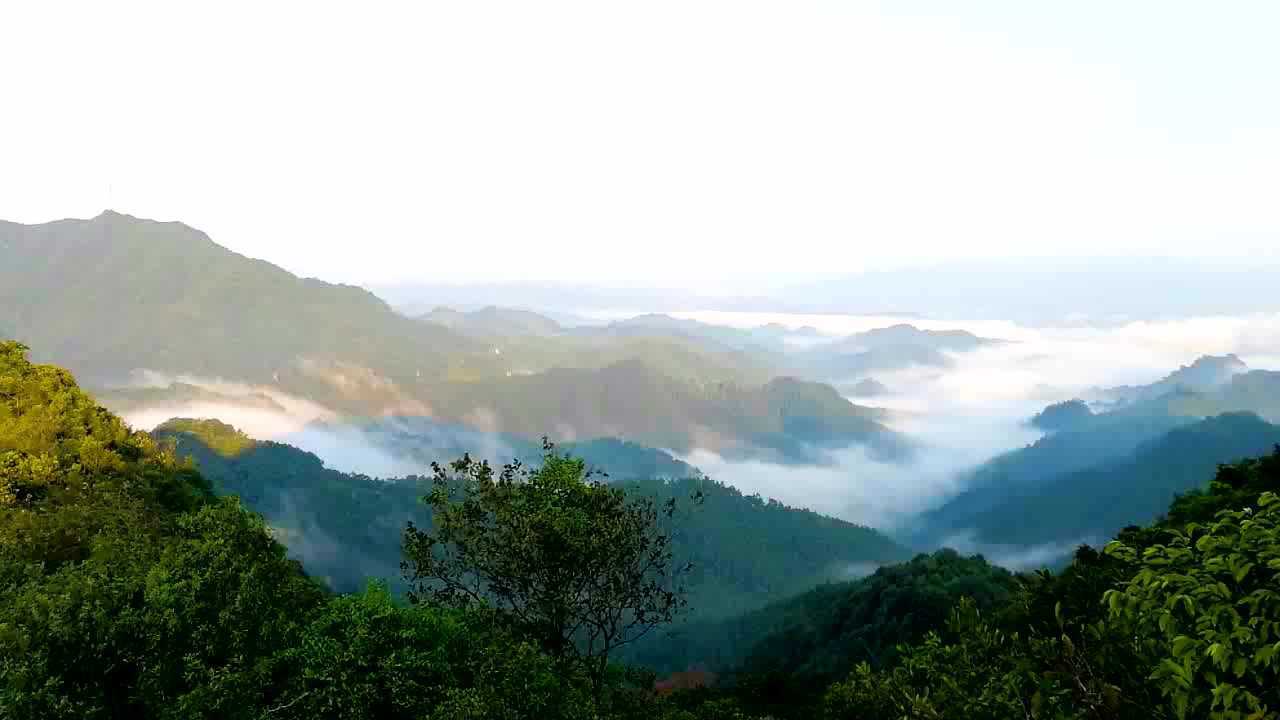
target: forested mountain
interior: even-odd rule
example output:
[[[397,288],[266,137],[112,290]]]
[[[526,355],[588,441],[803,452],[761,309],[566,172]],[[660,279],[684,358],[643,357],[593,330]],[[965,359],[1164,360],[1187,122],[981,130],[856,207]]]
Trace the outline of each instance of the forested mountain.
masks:
[[[1266,452],[1280,437],[1280,429],[1265,421],[1280,418],[1280,372],[1250,371],[1238,357],[1204,356],[1149,385],[1122,387],[1101,392],[1097,412],[1081,399],[1049,406],[1028,422],[1048,434],[1028,447],[1010,452],[984,463],[965,478],[962,492],[918,519],[908,536],[927,545],[956,539],[996,545],[1068,544],[1108,537],[1123,526],[1153,520],[1176,494],[1193,488],[1219,464]]]
[[[1178,427],[1191,423],[1193,419],[1165,415],[1115,414],[1098,414],[1077,427],[1049,434],[1030,445],[1004,454],[984,463],[963,478],[962,491],[939,507],[924,514],[914,522],[914,537],[923,544],[934,544],[972,529],[977,518],[1003,502],[1009,495],[1019,493],[1032,494],[1068,475],[1127,457],[1144,442],[1157,438]]]
[[[1246,412],[1219,416],[1174,429],[1141,445],[1131,454],[1083,470],[1067,473],[1032,487],[1010,487],[1001,501],[968,521],[975,541],[1002,545],[1075,544],[1085,540],[1097,544],[1129,525],[1147,524],[1160,516],[1176,496],[1201,488],[1219,465],[1263,454],[1280,444],[1280,428]]]
[[[560,448],[610,473],[610,480],[644,496],[681,503],[695,494],[702,498],[696,506],[682,507],[678,515],[673,547],[677,560],[694,565],[689,579],[690,605],[698,616],[719,616],[741,612],[839,575],[846,566],[903,560],[908,552],[877,531],[741,493],[668,458],[670,466],[653,457],[656,451],[611,441],[570,444]],[[428,528],[432,519],[421,499],[432,490],[428,478],[375,479],[328,470],[319,458],[285,444],[255,441],[218,421],[174,420],[155,430],[156,438],[175,441],[178,456],[191,457],[219,494],[238,495],[248,507],[262,514],[308,571],[340,592],[359,590],[372,577],[400,586],[400,531],[409,520]],[[655,466],[669,471],[683,466],[689,473],[679,477],[644,474]],[[516,448],[532,463],[533,448]]]
[[[208,378],[248,385],[258,396],[287,395],[313,403],[343,416],[418,415],[536,438],[547,434],[558,440],[607,435],[684,451],[696,445],[730,453],[808,462],[823,448],[867,444],[881,450],[901,450],[902,440],[876,421],[876,412],[852,405],[828,387],[780,379],[767,358],[732,348],[712,348],[679,336],[607,338],[545,337],[531,330],[550,328],[544,318],[494,309],[471,315],[472,323],[515,323],[522,331],[501,341],[402,316],[366,290],[296,277],[273,265],[232,253],[190,227],[107,212],[90,220],[66,220],[40,225],[0,224],[0,325],[37,349],[37,358],[59,362],[104,391],[101,396],[117,411],[181,403],[196,389],[220,394]],[[155,370],[144,389],[135,386],[137,369]]]

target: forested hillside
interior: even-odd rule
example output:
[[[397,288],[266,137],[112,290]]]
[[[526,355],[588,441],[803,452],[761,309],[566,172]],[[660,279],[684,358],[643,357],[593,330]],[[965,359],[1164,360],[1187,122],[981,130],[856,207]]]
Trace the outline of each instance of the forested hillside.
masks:
[[[687,580],[692,614],[700,616],[723,616],[742,612],[832,578],[849,565],[893,562],[907,558],[908,552],[877,531],[749,495],[690,471],[679,477],[643,475],[652,451],[637,452],[637,448],[597,441],[560,448],[611,474],[610,480],[634,494],[682,504],[674,523],[673,549],[677,562],[693,564]],[[375,479],[330,470],[313,455],[279,443],[255,441],[218,421],[173,420],[157,429],[156,438],[175,441],[177,455],[193,459],[218,493],[238,496],[250,509],[260,513],[309,572],[340,592],[359,590],[370,579],[380,579],[400,588],[400,532],[409,520],[428,528],[432,517],[421,499],[432,489],[428,478]],[[700,502],[686,507],[684,501],[696,495]]]
[[[1081,400],[1051,405],[1028,422],[1047,434],[1032,445],[992,458],[967,475],[962,492],[918,519],[909,536],[921,543],[965,542],[1011,547],[1056,545],[1063,550],[1082,541],[1099,542],[1126,526],[1156,520],[1176,494],[1198,487],[1217,465],[1264,453],[1280,440],[1280,429],[1255,413],[1264,410],[1273,418],[1280,387],[1267,371],[1250,371],[1237,357],[1203,357],[1150,385],[1112,389],[1102,394],[1110,400],[1093,408]]]

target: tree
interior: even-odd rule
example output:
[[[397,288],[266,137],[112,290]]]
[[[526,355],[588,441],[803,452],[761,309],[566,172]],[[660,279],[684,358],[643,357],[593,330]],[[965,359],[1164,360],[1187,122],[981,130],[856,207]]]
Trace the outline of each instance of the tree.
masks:
[[[1107,553],[1138,565],[1140,569],[1123,587],[1106,592],[1106,602],[1113,616],[1136,635],[1154,639],[1160,651],[1150,677],[1170,699],[1177,718],[1208,716],[1217,720],[1280,718],[1280,496],[1267,491],[1258,498],[1255,507],[1221,511],[1210,524],[1190,523],[1181,529],[1169,531],[1167,543],[1150,547],[1141,553],[1119,540],[1108,545]]]
[[[465,720],[472,717],[499,720],[587,720],[586,684],[579,679],[569,682],[556,676],[553,662],[533,643],[510,636],[484,620],[483,613],[464,612],[428,605],[402,606],[384,585],[371,584],[363,593],[333,597],[311,620],[298,643],[283,648],[279,660],[291,669],[286,693],[264,713],[280,720],[301,720],[321,717],[336,720]]]
[[[660,526],[675,513],[674,498],[660,506],[653,499],[630,495],[586,472],[584,461],[556,453],[552,445],[544,441],[544,464],[534,470],[513,462],[496,474],[488,462],[476,462],[466,455],[446,468],[434,463],[433,491],[426,499],[433,509],[433,529],[423,530],[410,523],[404,535],[404,571],[411,584],[410,602],[434,601],[453,607],[489,606],[541,645],[544,651],[562,665],[580,665],[590,678],[596,703],[600,702],[610,653],[673,619],[686,605],[680,578],[689,568],[672,568],[671,535]]]

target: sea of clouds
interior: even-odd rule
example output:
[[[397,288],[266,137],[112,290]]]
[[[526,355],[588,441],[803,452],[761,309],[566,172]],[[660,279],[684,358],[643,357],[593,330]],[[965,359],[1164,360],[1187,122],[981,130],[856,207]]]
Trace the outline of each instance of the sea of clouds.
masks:
[[[1027,327],[1000,320],[953,321],[913,318],[908,321],[924,329],[961,329],[1005,342],[954,355],[948,368],[914,368],[871,374],[892,391],[886,396],[849,398],[856,403],[890,409],[889,426],[918,440],[922,449],[910,462],[881,462],[858,447],[834,453],[830,465],[799,466],[727,459],[707,450],[696,450],[682,457],[710,476],[742,490],[891,532],[961,491],[966,471],[1001,453],[1034,442],[1040,435],[1025,422],[1047,404],[1088,394],[1094,388],[1151,383],[1202,355],[1236,353],[1254,369],[1280,369],[1280,313],[1111,324],[1105,326]],[[215,391],[233,402],[200,402],[152,407],[125,413],[135,427],[150,428],[172,417],[218,417],[255,437],[289,443],[320,456],[330,468],[382,477],[427,473],[433,448],[445,454],[477,441],[475,433],[459,433],[446,427],[403,429],[417,445],[413,453],[405,453],[357,428],[343,425],[334,411],[268,387],[191,377],[148,379],[153,386],[176,380]],[[796,328],[811,326],[832,338],[903,322],[902,317],[706,312],[689,312],[676,315],[714,324],[751,327],[773,322]],[[1062,548],[982,548],[959,535],[952,544],[961,550],[982,551],[1012,566],[1031,566]],[[503,446],[495,440],[485,451],[500,456]]]

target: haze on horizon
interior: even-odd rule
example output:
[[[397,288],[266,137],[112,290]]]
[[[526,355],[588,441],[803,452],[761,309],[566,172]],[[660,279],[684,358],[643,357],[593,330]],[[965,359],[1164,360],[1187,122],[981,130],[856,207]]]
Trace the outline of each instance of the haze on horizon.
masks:
[[[143,217],[181,220],[240,253],[270,260],[296,273],[358,284],[523,282],[661,288],[709,294],[760,292],[861,270],[1020,258],[1174,258],[1242,264],[1279,259],[1280,95],[1268,92],[1280,54],[1271,36],[1280,16],[1275,3],[1076,3],[1051,9],[1012,2],[891,4],[872,2],[743,3],[487,3],[362,6],[358,11],[314,4],[50,3],[18,3],[0,12],[8,32],[0,53],[14,107],[37,109],[0,115],[0,218],[27,223],[95,215],[106,206]]]

